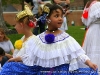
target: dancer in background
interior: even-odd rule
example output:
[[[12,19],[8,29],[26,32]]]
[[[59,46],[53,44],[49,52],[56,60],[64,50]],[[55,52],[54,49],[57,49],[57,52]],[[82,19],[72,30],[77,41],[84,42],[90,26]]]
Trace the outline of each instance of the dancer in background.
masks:
[[[100,71],[100,63],[97,61],[100,61],[99,56],[100,58],[100,7],[99,9],[100,5],[100,2],[96,0],[89,0],[86,5],[84,9],[82,17],[82,21],[87,28],[88,28],[86,32],[86,35],[84,39],[83,46],[82,46],[86,53],[89,57],[93,63],[97,64],[98,68],[98,71]]]
[[[0,73],[0,75],[16,75],[14,74],[23,75],[27,75],[25,74],[30,75],[33,74],[29,71],[31,70],[27,70],[28,68],[26,70],[26,71],[23,69],[20,70],[20,67],[22,68],[24,64],[25,66],[29,64],[30,64],[31,61],[28,61],[32,59],[29,59],[30,57],[29,53],[32,48],[30,47],[33,47],[31,42],[33,42],[32,38],[33,40],[36,36],[32,33],[32,29],[35,27],[34,20],[34,15],[33,14],[27,5],[25,5],[25,10],[22,11],[17,14],[16,18],[16,22],[15,29],[17,30],[18,34],[23,34],[23,37],[15,42],[14,47],[15,45],[15,50],[13,56],[13,58],[9,59],[7,63],[5,63],[5,66],[3,66],[2,70],[5,70],[6,71],[10,69],[10,70],[13,69],[11,70],[16,70],[20,73],[16,73],[12,71],[13,72],[8,72]],[[17,65],[15,64],[21,64],[19,68],[18,66],[17,68]],[[13,60],[13,62],[8,62],[12,60]],[[25,59],[27,61],[22,61]],[[17,63],[15,62],[18,61]],[[12,65],[14,66],[9,66]],[[9,69],[4,69],[7,68]]]

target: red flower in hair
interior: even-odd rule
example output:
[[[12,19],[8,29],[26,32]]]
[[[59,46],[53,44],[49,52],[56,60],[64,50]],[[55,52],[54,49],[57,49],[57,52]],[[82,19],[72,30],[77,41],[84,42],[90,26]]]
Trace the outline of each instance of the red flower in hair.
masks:
[[[34,22],[30,20],[29,25],[31,27],[35,27],[35,23]]]

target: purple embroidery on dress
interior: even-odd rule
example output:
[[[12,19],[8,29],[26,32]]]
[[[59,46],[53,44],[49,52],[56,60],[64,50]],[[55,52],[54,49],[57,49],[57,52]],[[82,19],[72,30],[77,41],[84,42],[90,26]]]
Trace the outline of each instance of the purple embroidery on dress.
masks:
[[[70,35],[64,32],[62,32],[62,33],[56,36],[55,37],[53,44],[54,43],[59,42],[64,40],[68,38],[69,36],[70,38]],[[39,35],[38,36],[43,43],[47,43],[48,44],[45,39],[45,35],[48,35],[44,32]]]

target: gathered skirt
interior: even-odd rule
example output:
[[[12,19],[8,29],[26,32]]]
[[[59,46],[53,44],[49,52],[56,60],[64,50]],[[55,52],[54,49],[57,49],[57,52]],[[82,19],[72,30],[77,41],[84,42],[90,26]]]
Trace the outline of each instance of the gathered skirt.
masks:
[[[100,61],[100,57],[99,59],[100,55],[100,21],[99,24],[92,24],[87,31],[83,45],[83,50],[85,50],[86,54],[91,60],[91,62],[95,63],[98,67],[98,71],[100,71],[100,63],[97,61]]]
[[[3,66],[1,71],[0,74],[1,75],[98,75],[97,70],[95,72],[93,69],[89,68],[80,68],[77,70],[73,71],[69,71],[69,64],[65,64],[51,68],[44,68],[40,66],[35,66],[37,65],[33,66],[27,66],[22,63],[18,62],[9,62],[7,63]]]

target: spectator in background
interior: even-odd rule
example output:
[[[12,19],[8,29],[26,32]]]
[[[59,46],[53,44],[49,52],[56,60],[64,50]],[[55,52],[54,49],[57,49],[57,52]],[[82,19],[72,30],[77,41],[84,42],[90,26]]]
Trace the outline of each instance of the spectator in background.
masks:
[[[4,52],[3,48],[0,47],[0,61],[2,61],[2,59],[5,55],[5,50]]]
[[[2,59],[5,55],[5,50],[4,52],[3,48],[0,47],[0,61],[2,61]],[[0,71],[1,69],[1,63],[0,65]]]
[[[45,3],[41,0],[33,0],[34,6],[33,10],[32,10],[36,18],[38,18],[38,12],[39,6],[40,4],[44,4]],[[37,24],[33,31],[34,36],[35,35],[38,35],[39,25]]]
[[[2,67],[6,61],[10,58],[12,58],[12,55],[9,53],[12,53],[13,55],[14,49],[13,45],[9,39],[6,35],[3,29],[1,27],[0,30],[0,47],[4,49],[5,53],[5,56],[3,57],[1,63],[0,61]]]
[[[24,4],[28,5],[31,10],[33,10],[34,6],[34,4],[32,0],[24,0]]]
[[[65,3],[70,4],[70,0],[51,0],[51,2],[57,4],[61,3]]]
[[[39,26],[38,30],[40,31],[36,32],[38,33],[36,34],[41,33],[45,31],[45,23],[44,23],[39,20],[37,20],[37,25]],[[38,9],[37,19],[39,19],[42,15],[43,17],[43,6],[45,5],[40,5]]]
[[[68,30],[67,23],[67,18],[66,20],[67,15],[71,12],[67,9],[69,9],[69,5],[68,5],[65,3],[61,3],[58,5],[62,6],[64,15],[63,16],[63,22],[61,28],[60,26],[60,30],[67,32],[65,31]]]

